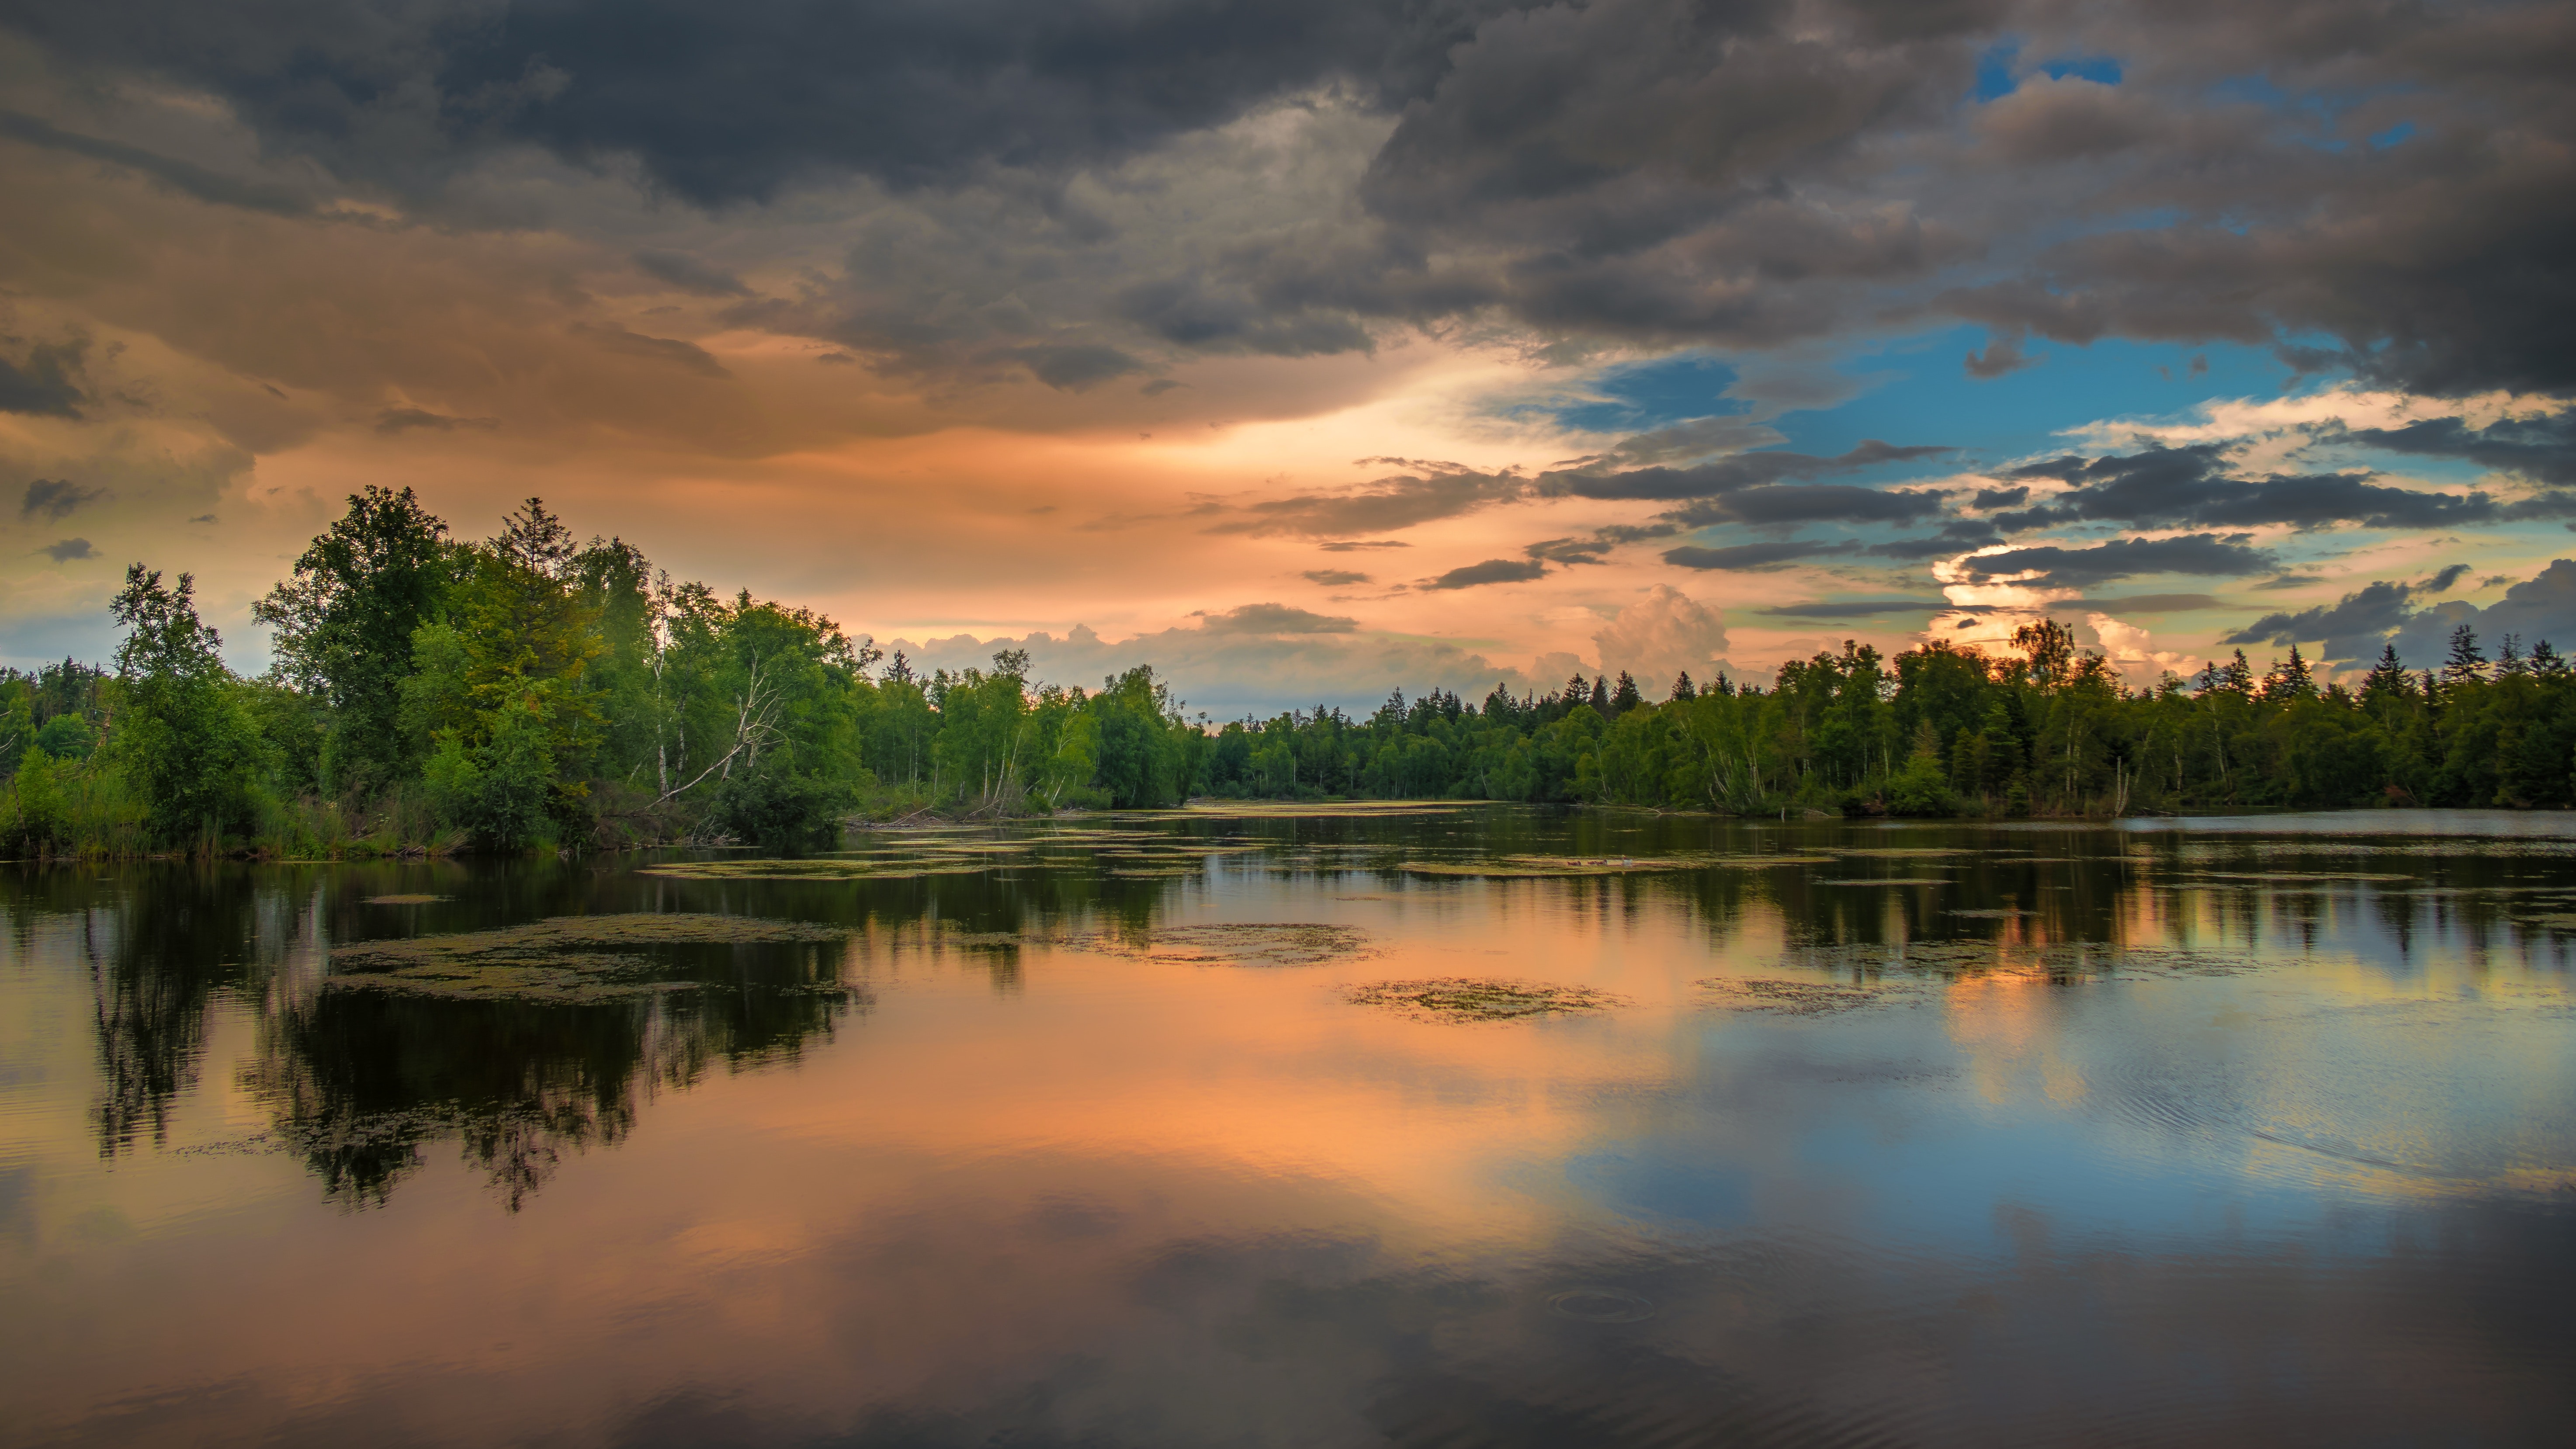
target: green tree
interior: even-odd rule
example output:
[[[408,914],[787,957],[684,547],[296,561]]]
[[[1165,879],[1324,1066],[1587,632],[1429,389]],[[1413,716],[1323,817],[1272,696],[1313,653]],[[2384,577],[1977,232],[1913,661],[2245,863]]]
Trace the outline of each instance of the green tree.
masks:
[[[297,560],[292,575],[253,607],[253,616],[273,629],[271,645],[279,676],[327,706],[316,773],[324,790],[371,792],[409,776],[416,765],[401,718],[401,683],[413,670],[413,634],[438,613],[458,574],[458,556],[446,540],[447,526],[423,508],[410,488],[393,491],[371,484],[348,498],[349,507]]]
[[[201,622],[193,605],[193,575],[179,574],[175,588],[164,586],[161,573],[131,564],[124,587],[111,602],[111,616],[128,632],[115,653],[122,706],[109,745],[115,761],[143,796],[150,828],[159,839],[175,842],[249,828],[256,818],[258,777],[265,762],[262,742],[233,675],[221,658],[219,634]]]

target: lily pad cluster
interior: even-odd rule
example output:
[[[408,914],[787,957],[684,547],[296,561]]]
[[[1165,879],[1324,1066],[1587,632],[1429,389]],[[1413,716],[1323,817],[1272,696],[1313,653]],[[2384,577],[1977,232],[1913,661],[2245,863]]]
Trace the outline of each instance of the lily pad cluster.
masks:
[[[1629,1004],[1625,997],[1590,987],[1490,978],[1451,977],[1380,982],[1352,987],[1344,995],[1350,1003],[1387,1009],[1418,1020],[1445,1022],[1495,1022],[1597,1012]]]
[[[640,951],[663,946],[809,943],[842,940],[846,929],[810,923],[699,913],[632,913],[553,918],[502,929],[361,942],[333,949],[329,985],[346,989],[376,989],[455,998],[502,997],[557,1001],[598,1000],[693,988],[694,982],[659,979],[664,964]]]
[[[1326,923],[1207,923],[1159,927],[1134,933],[1100,933],[1074,937],[1062,942],[1066,947],[1170,964],[1202,966],[1307,966],[1370,955],[1374,949],[1367,933],[1355,927]]]

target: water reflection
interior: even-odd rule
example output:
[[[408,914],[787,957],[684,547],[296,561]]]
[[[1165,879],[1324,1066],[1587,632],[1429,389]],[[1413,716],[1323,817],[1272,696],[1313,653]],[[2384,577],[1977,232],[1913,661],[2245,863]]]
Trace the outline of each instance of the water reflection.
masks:
[[[0,1331],[0,1444],[337,1437],[612,1444],[1564,1444],[2256,1440],[2530,1442],[2564,1420],[2576,1219],[2576,844],[2564,839],[1719,822],[1672,817],[1473,810],[1387,818],[1119,821],[1116,840],[1016,830],[973,872],[819,880],[656,878],[625,862],[52,870],[5,877],[11,1019],[0,1030]],[[805,922],[816,939],[593,941],[618,966],[557,1000],[366,980],[363,947],[634,913]],[[1351,1004],[1366,983],[1448,977],[1557,982],[1631,1003],[1585,1015],[1457,1026]],[[1636,865],[1691,852],[1809,863],[1661,871]],[[1512,858],[1521,875],[1444,869]]]

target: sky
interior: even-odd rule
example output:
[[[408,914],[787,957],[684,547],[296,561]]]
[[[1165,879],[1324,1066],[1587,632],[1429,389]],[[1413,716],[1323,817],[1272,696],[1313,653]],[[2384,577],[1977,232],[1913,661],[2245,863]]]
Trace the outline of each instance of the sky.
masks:
[[[676,576],[810,606],[926,666],[965,667],[1026,646],[1041,677],[1076,684],[1149,662],[1214,718],[1448,690],[1550,689],[1576,671],[1769,680],[1778,663],[1857,639],[1891,652],[1935,638],[1990,646],[2049,614],[2141,685],[2235,649],[2361,670],[2388,644],[2427,667],[2454,627],[2576,644],[2576,8],[2561,4],[2012,0],[922,0],[918,2],[0,0],[0,664],[110,654],[106,603],[129,563],[191,573],[238,669],[267,666],[251,607],[361,485],[408,486],[467,539],[539,495],[581,534],[626,538]]]

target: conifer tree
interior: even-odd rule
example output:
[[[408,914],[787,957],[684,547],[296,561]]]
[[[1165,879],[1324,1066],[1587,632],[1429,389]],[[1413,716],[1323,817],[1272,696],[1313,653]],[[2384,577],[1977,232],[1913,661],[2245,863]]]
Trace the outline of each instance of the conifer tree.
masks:
[[[2486,677],[2486,658],[2479,646],[2476,634],[2470,625],[2464,623],[2456,627],[2450,638],[2447,660],[2441,674],[2444,685],[2454,685],[2481,680]]]

